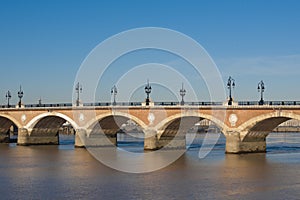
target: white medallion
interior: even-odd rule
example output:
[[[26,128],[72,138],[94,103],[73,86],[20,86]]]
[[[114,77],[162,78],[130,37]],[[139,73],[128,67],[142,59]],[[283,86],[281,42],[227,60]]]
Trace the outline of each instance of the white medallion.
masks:
[[[79,121],[84,121],[85,118],[83,113],[80,113],[79,117]]]
[[[24,113],[21,117],[21,121],[24,122],[25,122],[27,118],[25,114]]]
[[[153,124],[153,123],[155,119],[155,117],[153,113],[149,113],[148,116],[148,120],[150,125]]]
[[[238,118],[236,114],[230,114],[229,119],[229,123],[230,121],[231,126],[235,126],[237,121],[238,121]]]

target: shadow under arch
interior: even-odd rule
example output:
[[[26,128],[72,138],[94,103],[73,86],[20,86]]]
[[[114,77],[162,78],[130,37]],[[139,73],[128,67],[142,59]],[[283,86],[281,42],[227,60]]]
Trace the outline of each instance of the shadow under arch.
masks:
[[[140,132],[142,133],[146,127],[145,123],[143,122],[139,119],[131,115],[119,112],[118,113],[98,115],[94,119],[87,123],[85,127],[88,131],[87,135],[90,140],[85,140],[85,146],[99,146],[97,147],[103,146],[101,147],[110,146],[118,146],[118,140],[117,134],[122,133],[128,134],[134,138],[135,137],[141,139],[141,137],[144,141],[144,135],[142,136],[138,136],[134,134],[130,134],[130,133],[123,129],[123,125],[130,121],[130,120],[135,123],[137,127],[140,127]]]
[[[197,121],[200,121],[206,119],[212,122],[219,128],[222,133],[225,133],[228,128],[226,124],[218,119],[210,115],[199,113],[180,113],[178,114],[172,115],[162,121],[158,124],[157,124],[155,128],[159,131],[158,137],[160,138],[160,137],[168,126],[175,120],[176,120],[187,117],[192,118],[196,118],[200,119]]]
[[[63,133],[61,129],[67,121],[74,131],[72,133],[73,136],[75,136],[75,133],[78,128],[78,126],[72,119],[65,115],[58,112],[48,112],[39,115],[35,117],[30,121],[28,123],[24,128],[28,129],[28,134],[29,140],[27,143],[28,145],[33,144],[60,144],[60,139],[58,134]]]
[[[241,134],[241,141],[246,141],[251,137],[262,137],[264,138],[278,126],[282,123],[291,119],[293,119],[300,120],[300,115],[289,112],[283,111],[277,111],[275,112],[258,116],[249,120],[244,123],[239,127]]]
[[[17,120],[13,117],[12,117],[9,115],[4,114],[0,114],[0,117],[5,118],[9,120],[14,123],[17,127],[17,128],[21,128],[22,126],[22,124]]]
[[[4,143],[15,142],[17,134],[18,134],[18,129],[22,127],[20,123],[14,118],[8,115],[2,114],[0,114],[0,143]]]
[[[212,124],[208,126],[215,126],[219,129],[221,133],[225,135],[224,131],[228,128],[224,123],[214,117],[213,116],[199,113],[187,114],[180,113],[180,114],[173,115],[164,120],[156,126],[158,131],[157,140],[158,138],[159,148],[176,148],[185,149],[187,144],[188,147],[192,143],[186,144],[186,135],[189,130],[197,123],[205,119],[212,123]],[[219,135],[214,138],[213,142],[211,147],[218,141]],[[194,130],[193,133],[196,134],[198,130]]]
[[[85,127],[83,128],[87,129],[91,129],[91,127],[94,127],[98,122],[107,117],[116,116],[118,116],[126,118],[133,121],[137,124],[143,129],[146,129],[147,126],[143,121],[136,117],[127,113],[119,112],[114,112],[113,114],[111,113],[104,114],[98,115],[93,119],[86,123]]]

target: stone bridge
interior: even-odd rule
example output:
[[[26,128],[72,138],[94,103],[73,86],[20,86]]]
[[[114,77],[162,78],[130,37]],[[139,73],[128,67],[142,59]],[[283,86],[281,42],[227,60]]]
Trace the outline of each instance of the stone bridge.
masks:
[[[266,151],[266,138],[269,133],[280,124],[288,120],[293,119],[300,120],[300,105],[269,105],[259,106],[255,105],[233,106],[180,106],[175,106],[88,106],[76,107],[10,108],[0,108],[0,141],[7,141],[9,129],[13,125],[18,128],[18,145],[49,144],[58,144],[58,130],[66,121],[70,123],[76,131],[75,136],[75,146],[79,147],[88,146],[109,146],[117,144],[117,133],[123,124],[131,120],[141,127],[145,135],[144,142],[144,149],[151,150],[163,148],[185,148],[186,144],[185,136],[188,130],[196,123],[204,119],[208,119],[218,126],[226,138],[226,153],[262,152]]]

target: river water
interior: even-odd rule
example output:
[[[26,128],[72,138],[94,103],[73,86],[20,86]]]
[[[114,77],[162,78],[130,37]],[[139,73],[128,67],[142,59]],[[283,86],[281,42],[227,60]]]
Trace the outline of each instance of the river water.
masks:
[[[201,146],[201,138],[181,157],[171,165],[158,171],[144,174],[135,174],[120,172],[105,166],[92,157],[86,149],[76,149],[67,142],[63,145],[54,146],[18,146],[14,144],[0,144],[0,199],[152,199],[262,199],[300,199],[300,133],[274,133],[267,137],[268,153],[234,155],[224,154],[225,146],[225,140],[222,136],[213,150],[203,159],[198,158],[199,147]]]

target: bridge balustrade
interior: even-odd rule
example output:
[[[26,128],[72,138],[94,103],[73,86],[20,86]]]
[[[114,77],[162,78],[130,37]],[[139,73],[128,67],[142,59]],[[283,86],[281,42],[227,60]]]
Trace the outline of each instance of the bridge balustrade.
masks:
[[[56,103],[54,104],[25,104],[24,107],[27,108],[36,108],[55,107],[71,107],[74,105],[71,103]],[[265,101],[263,105],[266,106],[300,106],[300,101]],[[184,106],[223,106],[225,102],[185,102]],[[85,107],[100,106],[113,106],[111,102],[97,102],[95,103],[84,103],[81,105]],[[258,101],[240,101],[236,103],[240,106],[261,106]],[[156,106],[180,106],[180,102],[175,102],[169,101],[171,102],[154,102],[155,107]],[[117,102],[115,106],[140,106],[143,104],[140,102]],[[8,108],[8,106],[6,105],[0,105],[0,108]],[[10,105],[9,109],[10,108],[16,108],[16,105]]]

